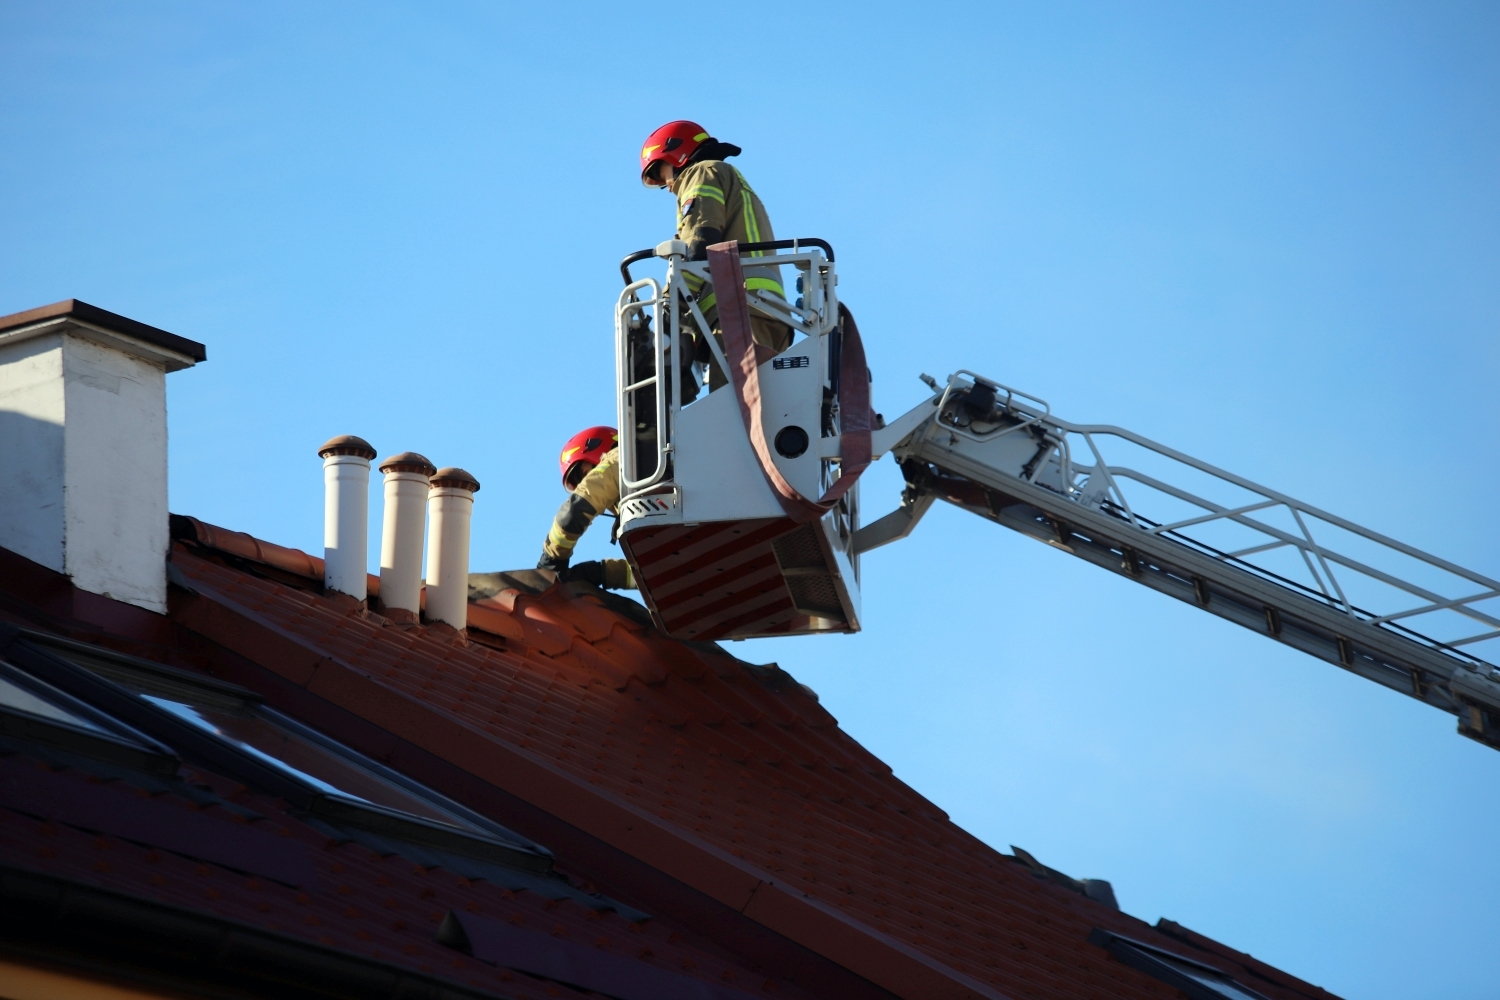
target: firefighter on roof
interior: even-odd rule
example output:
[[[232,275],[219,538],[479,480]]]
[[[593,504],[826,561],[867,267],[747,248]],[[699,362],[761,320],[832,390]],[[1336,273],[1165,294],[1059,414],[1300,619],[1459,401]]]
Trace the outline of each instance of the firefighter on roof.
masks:
[[[657,129],[647,139],[641,151],[642,182],[648,186],[665,188],[675,195],[677,202],[677,238],[688,244],[690,260],[705,260],[707,247],[730,239],[744,244],[775,240],[768,215],[761,201],[737,169],[723,161],[742,152],[739,147],[713,139],[701,126],[689,121],[673,121]],[[792,334],[789,326],[751,311],[751,331],[755,342],[779,353],[791,344]],[[744,266],[746,290],[766,298],[786,299],[778,266]],[[722,346],[722,336],[718,329],[715,292],[713,286],[690,274],[687,278],[702,312]],[[712,365],[710,389],[724,385],[727,377]],[[705,343],[697,344],[697,360],[707,361],[711,356]]]
[[[620,498],[617,435],[615,428],[596,425],[569,438],[560,455],[562,482],[569,495],[557,512],[537,568],[556,571],[560,579],[583,579],[596,585],[617,589],[632,589],[636,587],[628,561],[620,558],[586,562],[570,569],[569,564],[577,541],[600,513],[613,513]]]

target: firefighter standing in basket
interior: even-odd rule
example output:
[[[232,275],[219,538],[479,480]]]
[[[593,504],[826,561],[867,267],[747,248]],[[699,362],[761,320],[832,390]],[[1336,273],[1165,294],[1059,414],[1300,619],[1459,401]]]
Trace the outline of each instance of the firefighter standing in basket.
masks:
[[[647,139],[641,151],[642,182],[648,186],[665,188],[677,197],[677,238],[687,244],[689,260],[704,261],[707,247],[731,239],[743,244],[775,240],[766,208],[738,170],[723,161],[742,152],[739,147],[712,138],[703,127],[688,121],[673,121],[657,129]],[[793,331],[785,324],[752,311],[750,322],[753,341],[778,353],[790,346]],[[744,266],[746,290],[766,298],[786,300],[778,265]],[[712,285],[693,274],[685,277],[716,339],[723,344],[717,318],[716,297]],[[711,364],[710,389],[726,384],[726,375]],[[695,344],[696,360],[706,362],[712,357],[705,342]],[[759,250],[751,256],[764,256]]]

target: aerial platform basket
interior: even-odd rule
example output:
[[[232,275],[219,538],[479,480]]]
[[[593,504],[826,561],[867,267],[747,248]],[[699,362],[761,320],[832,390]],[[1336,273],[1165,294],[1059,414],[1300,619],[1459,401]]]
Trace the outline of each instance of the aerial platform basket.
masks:
[[[859,524],[857,477],[869,460],[869,375],[852,317],[838,305],[832,248],[819,239],[711,247],[707,262],[688,261],[685,244],[674,240],[627,257],[621,266],[627,283],[616,307],[617,385],[622,481],[618,536],[646,603],[660,627],[674,637],[699,641],[860,630],[859,562],[852,543]],[[800,295],[794,302],[743,287],[743,265],[793,269]],[[711,329],[691,288],[713,282],[724,345],[704,337],[710,360],[692,361],[693,331]],[[791,346],[777,355],[751,342],[751,315],[783,322],[795,332]],[[632,279],[629,266],[652,257],[666,261],[666,277]],[[714,367],[729,380],[708,392]]]

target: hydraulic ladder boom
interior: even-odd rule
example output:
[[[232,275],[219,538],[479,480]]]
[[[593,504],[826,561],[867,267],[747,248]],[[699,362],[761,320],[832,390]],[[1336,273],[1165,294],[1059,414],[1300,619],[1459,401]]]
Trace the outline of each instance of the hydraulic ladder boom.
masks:
[[[1384,536],[1118,427],[1072,424],[1053,416],[1045,402],[969,372],[959,372],[944,387],[925,375],[934,396],[874,434],[875,456],[891,450],[908,481],[899,509],[856,531],[853,548],[856,555],[907,535],[936,498],[944,500],[1161,592],[1261,633],[1457,716],[1459,733],[1500,749],[1500,673],[1477,653],[1500,645],[1500,582]]]

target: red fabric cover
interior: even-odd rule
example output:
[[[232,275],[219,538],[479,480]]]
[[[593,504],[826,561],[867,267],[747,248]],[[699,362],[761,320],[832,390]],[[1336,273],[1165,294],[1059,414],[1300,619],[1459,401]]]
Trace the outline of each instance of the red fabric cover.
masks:
[[[784,478],[772,459],[763,423],[758,368],[761,361],[751,335],[749,311],[737,241],[729,241],[708,247],[708,259],[717,297],[719,326],[723,333],[730,375],[750,441],[764,474],[786,513],[797,524],[819,520],[854,484],[872,459],[869,374],[861,339],[852,315],[841,303],[839,310],[843,336],[839,391],[839,407],[841,426],[841,477],[816,501],[805,497]]]

